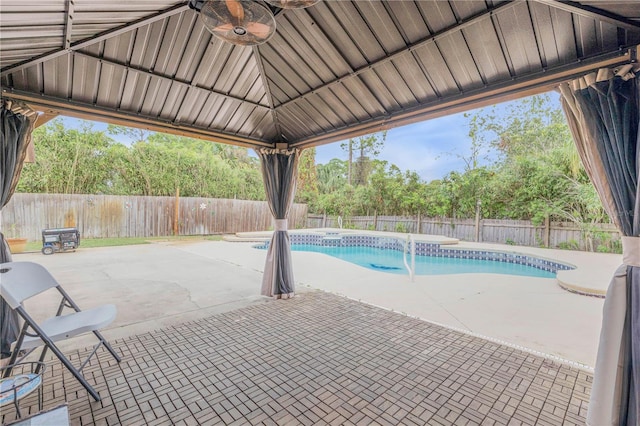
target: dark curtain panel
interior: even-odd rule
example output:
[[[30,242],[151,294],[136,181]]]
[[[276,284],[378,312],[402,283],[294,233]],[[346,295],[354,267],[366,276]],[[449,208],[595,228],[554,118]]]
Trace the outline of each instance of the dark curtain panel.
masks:
[[[0,134],[0,211],[8,202],[16,188],[30,141],[36,116],[34,112],[28,108],[5,100],[1,105],[0,116],[2,127]],[[10,354],[10,346],[17,338],[19,331],[19,321],[17,315],[2,298],[0,302],[0,318],[2,322],[0,326],[0,349],[3,359]],[[3,235],[0,232],[0,262],[11,262],[11,253]]]
[[[35,119],[35,114],[29,109],[17,106],[8,101],[4,101],[0,110],[0,118],[2,125],[2,129],[0,133],[0,209],[6,205],[16,188],[30,141]]]
[[[297,168],[300,151],[296,149],[292,150],[261,149],[256,151],[261,161],[263,179],[268,203],[275,220],[274,231],[267,254],[261,291],[261,295],[285,298],[293,296],[295,289],[292,265],[289,235],[287,231],[287,218],[294,199],[297,177]]]
[[[627,70],[614,74],[603,70],[596,75],[591,75],[562,88],[564,108],[582,158],[607,209],[623,236],[624,264],[617,272],[608,290],[603,313],[603,323],[587,422],[592,426],[613,425],[638,426],[639,422],[640,402],[639,396],[640,382],[640,193],[638,185],[640,142],[639,79]]]
[[[2,322],[0,328],[0,346],[1,358],[8,358],[11,353],[11,344],[16,340],[19,333],[19,322],[17,314],[10,307],[5,301],[4,299],[0,298],[0,321]],[[0,263],[11,262],[12,260],[10,251],[2,233],[0,233]]]

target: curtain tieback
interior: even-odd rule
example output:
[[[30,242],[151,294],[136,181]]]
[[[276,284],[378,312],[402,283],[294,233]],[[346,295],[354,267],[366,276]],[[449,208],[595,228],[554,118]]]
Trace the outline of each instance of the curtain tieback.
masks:
[[[621,237],[623,249],[623,263],[630,266],[640,266],[640,237],[632,237],[624,236]]]
[[[288,220],[286,219],[276,219],[275,222],[275,231],[287,231],[288,227]]]

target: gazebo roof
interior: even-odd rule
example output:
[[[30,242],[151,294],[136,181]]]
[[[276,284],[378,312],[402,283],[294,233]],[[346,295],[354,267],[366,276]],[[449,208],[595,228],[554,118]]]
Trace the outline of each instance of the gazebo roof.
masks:
[[[3,96],[24,101],[51,116],[62,114],[251,147],[270,146],[283,142],[295,148],[322,144],[551,89],[560,82],[600,67],[618,65],[635,59],[635,48],[640,42],[640,3],[636,0],[564,2],[553,0],[517,1],[435,1],[323,1],[307,9],[276,10],[277,33],[266,44],[250,47],[233,45],[213,37],[185,1],[165,0],[43,0],[36,2],[3,0],[0,28],[1,83]]]

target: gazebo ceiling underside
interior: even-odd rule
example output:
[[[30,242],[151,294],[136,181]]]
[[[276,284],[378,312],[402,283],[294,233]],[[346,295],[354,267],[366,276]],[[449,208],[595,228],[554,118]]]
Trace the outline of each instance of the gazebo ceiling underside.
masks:
[[[73,0],[47,0],[36,2],[2,0],[0,36],[1,81],[3,97],[22,100],[51,115],[63,114],[251,147],[270,146],[280,143],[301,147],[317,145],[548,90],[561,81],[597,68],[631,61],[640,42],[640,5],[638,1],[605,1],[559,2],[552,0],[520,1],[324,1],[308,9],[284,10],[277,13],[277,33],[268,43],[255,47],[234,46],[212,37],[185,1],[153,0]]]

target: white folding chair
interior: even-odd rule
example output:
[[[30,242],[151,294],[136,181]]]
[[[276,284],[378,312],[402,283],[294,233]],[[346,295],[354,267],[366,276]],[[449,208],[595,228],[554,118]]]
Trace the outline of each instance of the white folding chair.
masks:
[[[116,307],[112,305],[103,305],[88,310],[82,311],[63,289],[45,267],[33,262],[11,262],[0,264],[0,295],[24,320],[24,325],[12,351],[9,365],[15,364],[20,351],[27,351],[21,360],[40,346],[44,346],[40,356],[40,363],[44,360],[47,349],[51,350],[86,389],[96,401],[100,401],[100,396],[86,380],[81,372],[90,359],[102,345],[109,351],[116,361],[120,362],[120,358],[98,330],[108,325],[116,318]],[[36,322],[28,313],[23,305],[23,301],[52,288],[56,288],[62,296],[56,315],[40,323]],[[60,350],[54,342],[65,340],[91,331],[99,340],[89,355],[82,363],[79,368],[74,367],[70,361]],[[73,309],[71,313],[63,315],[63,311],[65,307]],[[4,372],[6,377],[11,373],[10,369]]]

